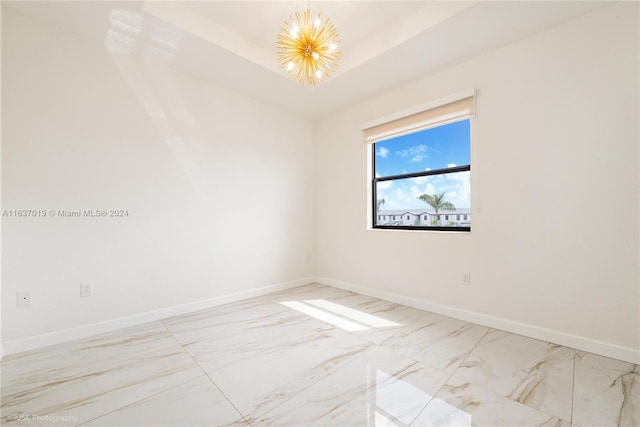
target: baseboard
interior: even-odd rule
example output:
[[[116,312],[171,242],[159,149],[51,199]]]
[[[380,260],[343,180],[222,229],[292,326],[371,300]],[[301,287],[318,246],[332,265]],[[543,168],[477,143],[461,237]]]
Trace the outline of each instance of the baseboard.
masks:
[[[316,280],[313,276],[266,286],[194,302],[168,307],[161,309],[133,315],[85,325],[79,327],[62,330],[17,340],[8,341],[2,344],[2,355],[7,356],[14,354],[88,337],[146,323],[193,312],[245,299],[251,298],[312,283]]]
[[[378,290],[324,277],[308,277],[300,279],[271,285],[208,299],[100,322],[17,340],[8,341],[1,344],[0,353],[2,357],[22,352],[62,343],[170,317],[189,313],[245,299],[259,296],[316,282],[325,285],[355,292],[431,312],[534,338],[543,340],[568,347],[633,363],[640,364],[640,351],[635,349],[562,332],[489,315],[438,304],[423,300],[391,292]]]
[[[391,292],[378,290],[362,286],[344,282],[324,277],[316,277],[315,282],[325,285],[331,286],[412,307],[494,328],[588,352],[640,365],[640,349],[636,349],[596,340],[585,337],[523,323],[507,319],[433,303],[428,301],[415,298]]]

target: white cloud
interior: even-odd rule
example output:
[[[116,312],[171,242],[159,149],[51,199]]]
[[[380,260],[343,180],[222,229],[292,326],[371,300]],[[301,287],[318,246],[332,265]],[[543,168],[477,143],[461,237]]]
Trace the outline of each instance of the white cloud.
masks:
[[[447,179],[453,181],[468,182],[470,178],[470,171],[467,171],[463,172],[455,173],[447,175]]]
[[[439,191],[442,192],[446,192],[446,200],[454,204],[458,208],[470,208],[470,172],[463,172],[446,176],[446,180],[441,185]]]
[[[384,147],[380,147],[380,148],[377,152],[376,150],[376,155],[378,155],[381,157],[386,158],[389,152],[389,150]]]
[[[470,195],[470,172],[460,172],[455,174],[420,177],[403,180],[393,181],[383,181],[378,184],[378,199],[385,198],[384,210],[409,209],[424,209],[429,207],[417,198],[423,194],[436,194],[445,193],[445,200],[450,202],[458,208],[469,208],[471,204]]]
[[[430,183],[428,183],[425,189],[425,193],[430,194],[434,194],[436,191],[434,186]]]
[[[426,176],[422,177],[418,177],[409,179],[411,183],[420,185],[426,183],[426,186],[424,186],[424,191],[420,192],[420,194],[428,193],[433,194],[436,190],[433,183],[443,182],[443,178],[440,176]]]
[[[411,197],[409,195],[404,189],[400,188],[396,188],[392,193],[392,196],[396,202],[401,202],[405,201]]]
[[[396,151],[396,155],[403,157],[411,157],[411,162],[420,161],[424,159],[428,157],[427,153],[429,149],[428,145],[421,144],[419,145],[413,146],[403,150]]]
[[[377,183],[377,190],[383,190],[391,188],[393,184],[393,181],[382,181]]]
[[[455,167],[458,166],[454,163],[449,163],[451,164],[447,164],[448,169],[449,168]]]

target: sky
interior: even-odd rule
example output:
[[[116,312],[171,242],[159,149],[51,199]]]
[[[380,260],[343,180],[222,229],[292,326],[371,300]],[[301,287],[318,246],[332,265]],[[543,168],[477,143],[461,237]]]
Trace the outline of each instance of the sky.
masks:
[[[375,144],[376,177],[380,177],[466,165],[470,164],[470,142],[469,120],[461,121],[384,141]],[[412,209],[431,208],[427,204],[417,199],[422,194],[438,194],[445,192],[445,200],[453,203],[456,208],[470,208],[470,171],[448,174],[381,182],[377,184],[377,198],[386,200],[381,210]]]

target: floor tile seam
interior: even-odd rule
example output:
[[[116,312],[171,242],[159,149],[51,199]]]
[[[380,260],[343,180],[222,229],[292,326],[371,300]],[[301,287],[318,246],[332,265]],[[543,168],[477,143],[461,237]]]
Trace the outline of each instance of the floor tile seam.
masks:
[[[571,417],[570,415],[568,420],[562,417],[552,414],[540,408],[536,408],[529,405],[525,403],[520,402],[514,399],[511,399],[507,397],[508,399],[525,406],[531,409],[549,416],[560,420],[568,423],[571,425]]]
[[[165,317],[159,320],[163,325],[167,329],[173,325],[167,322],[182,318],[186,318],[203,314],[212,315],[216,315],[215,311],[225,310],[225,313],[229,313],[229,309],[235,309],[242,308],[242,305],[255,303],[255,306],[273,305],[275,307],[281,308],[281,306],[278,302],[270,301],[260,301],[267,298],[279,292],[275,292],[266,294],[239,300],[226,303],[219,305],[204,308],[181,314]],[[277,314],[288,312],[284,309],[280,309]],[[201,319],[192,319],[188,321],[197,321]]]
[[[408,425],[410,426],[419,416],[429,404],[442,389],[449,381],[453,375],[453,373],[449,373],[427,363],[416,360],[413,356],[410,356],[399,352],[389,347],[385,347],[381,344],[374,345],[383,349],[400,357],[412,360],[414,362],[434,370],[443,374],[447,376],[445,381],[442,384],[433,394],[423,407],[417,413],[415,417],[411,421]]]
[[[418,360],[412,355],[408,353],[404,353],[401,351],[395,349],[388,345],[382,343],[377,345],[402,357],[411,359],[419,363],[432,369],[443,373],[447,375],[451,375],[453,374],[446,371],[439,367],[433,365],[433,364],[423,361]]]
[[[540,408],[533,407],[526,403],[521,402],[508,396],[485,385],[479,384],[470,379],[460,375],[453,373],[449,379],[450,380],[452,376],[457,379],[468,383],[483,390],[502,397],[523,406],[538,412],[560,420],[567,422],[571,424],[572,417],[570,415],[569,419],[566,419],[557,415],[552,414]]]
[[[574,351],[573,364],[572,386],[571,395],[571,406],[570,421],[573,426],[574,413],[575,391],[576,366],[577,351]]]
[[[193,356],[188,350],[178,339],[175,335],[163,321],[161,319],[161,322],[166,331],[173,340],[180,348],[181,352],[185,354],[190,359],[199,366],[199,365],[195,360]]]
[[[526,406],[529,408],[561,420],[566,421],[571,423],[572,417],[572,409],[570,415],[569,420],[557,416],[549,413],[539,408],[535,408],[527,404],[511,398],[501,393],[495,391],[488,387],[479,385],[466,378],[463,376],[455,376],[456,373],[464,363],[467,359],[475,350],[490,331],[495,329],[490,327],[483,335],[473,348],[464,358],[458,366],[453,372],[452,375],[461,380],[466,381],[474,385],[483,389],[504,397],[519,404]],[[571,402],[573,406],[573,388],[572,390],[571,397]],[[574,353],[574,371],[575,369],[575,351]],[[575,374],[572,379],[575,380]]]
[[[146,396],[127,404],[99,415],[76,425],[76,427],[86,425],[86,424],[103,417],[130,407],[132,407],[144,401],[170,391],[175,388],[181,387],[183,385],[195,380],[195,378],[191,378],[173,385],[170,388],[161,390],[147,395]]]
[[[422,365],[451,377],[454,373],[449,373],[443,370],[428,363],[418,360],[414,357],[410,355],[402,353],[392,348],[385,346],[382,344],[375,344],[376,347],[379,347],[400,357],[412,360],[414,362]]]
[[[391,335],[381,342],[387,341],[392,338],[402,330],[425,318],[429,314],[431,314],[431,312],[424,310],[397,303],[374,297],[370,297],[372,301],[379,302],[388,303],[392,303],[398,306],[407,308],[423,312],[421,316],[406,324],[400,327]],[[356,332],[350,331],[344,331],[349,334],[362,338]],[[350,294],[358,296],[366,296],[366,295],[351,291],[348,291]],[[359,320],[355,322],[360,324]],[[380,344],[375,342],[374,342],[374,344]],[[349,319],[353,322],[354,320]],[[370,314],[369,312],[365,314]]]
[[[508,397],[503,394],[496,391],[483,385],[478,384],[468,379],[458,376],[454,372],[451,376],[448,381],[452,378],[468,383],[475,387],[482,389],[484,392],[495,395],[508,400],[518,405],[523,406],[531,410],[539,413],[562,421],[567,422],[571,425],[570,421],[552,414],[548,413],[548,412],[538,408],[535,408],[519,401]]]
[[[448,373],[435,368],[422,362],[416,361],[416,362],[437,370],[447,375],[447,378],[442,384],[434,393],[428,401],[420,411],[416,415],[408,425],[408,427],[412,427],[414,422],[419,418],[420,414],[422,414],[429,405],[436,397],[440,392],[447,384],[451,379],[454,376],[453,373]]]
[[[623,360],[608,356],[604,356],[600,354],[591,352],[574,347],[553,342],[551,342],[541,338],[537,338],[521,333],[514,332],[503,329],[492,327],[477,323],[473,323],[476,325],[485,327],[489,328],[489,332],[495,331],[516,336],[530,340],[544,343],[564,349],[570,350],[575,353],[579,352],[585,354],[589,354],[614,360],[626,363],[632,363]]]
[[[110,414],[135,405],[151,397],[157,396],[170,390],[171,389],[163,389],[147,395],[141,398],[117,407],[106,412],[101,413],[79,424],[76,424],[76,426],[84,425],[99,418],[103,417]],[[95,395],[84,396],[85,399],[89,399],[104,395],[111,393],[115,391],[120,392],[119,389],[123,387],[121,386],[114,389],[110,389]],[[178,387],[183,385],[191,381],[195,378],[191,378],[172,385],[171,387]],[[125,388],[130,387],[135,384],[129,383],[125,384]],[[143,382],[147,383],[153,381],[153,379],[148,379]],[[168,375],[172,375],[179,372],[174,372],[172,373],[168,373]],[[181,351],[184,352],[184,351],[181,347]]]
[[[439,316],[447,317],[456,320],[466,322],[475,326],[488,328],[482,338],[487,334],[493,331],[513,335],[531,340],[540,342],[570,350],[576,353],[580,352],[580,353],[593,355],[607,358],[626,363],[629,363],[633,365],[633,363],[623,360],[608,356],[604,356],[600,354],[591,352],[573,347],[548,341],[541,338],[536,338],[522,333],[514,332],[499,328],[490,326],[484,324],[468,321],[458,318],[437,313],[423,310],[428,314],[435,314]],[[422,320],[425,316],[424,316],[419,319],[410,324],[415,324],[418,320]]]
[[[196,340],[196,341],[183,344],[177,337],[175,332],[169,327],[172,325],[166,325],[165,321],[173,318],[171,316],[170,318],[162,319],[160,321],[167,331],[180,346],[184,352],[188,354],[191,359],[195,362],[199,364],[195,359],[196,355],[192,354],[192,352],[187,348],[188,346],[196,343],[203,342],[208,340],[208,338],[204,338]],[[229,365],[225,365],[216,369],[216,370],[224,368]],[[253,319],[245,319],[244,321],[251,320]]]
[[[452,375],[454,375],[456,371],[458,371],[468,358],[475,350],[480,344],[487,335],[490,332],[491,328],[487,328],[487,329],[478,340],[470,351],[467,352],[467,353],[464,357],[460,362],[456,368],[452,371]]]
[[[402,329],[407,328],[408,328],[423,320],[428,316],[433,313],[428,311],[417,309],[415,310],[419,310],[423,312],[423,314],[416,319],[410,322],[401,328],[397,328],[399,329],[393,333],[388,339],[394,338],[395,336],[401,332],[402,332]]]
[[[454,374],[466,359],[471,353],[478,345],[490,330],[487,330],[478,341],[461,362],[459,366],[455,370],[450,373],[434,367],[429,364],[417,361],[415,361],[443,373],[448,375],[446,380],[443,383],[433,395],[422,409],[418,413],[409,425],[411,427],[414,422],[427,407],[436,397],[446,384],[450,381]],[[389,350],[397,354],[401,354],[394,351],[390,349]],[[426,315],[415,321],[423,319]],[[413,360],[415,360],[413,357],[409,357]]]
[[[317,323],[318,327],[327,328],[332,331],[336,331],[343,337],[354,338],[369,346],[374,346],[377,344],[358,336],[342,330],[333,325],[329,325],[315,319],[307,319],[303,316],[299,317],[307,320],[304,321],[314,324]],[[189,356],[211,380],[211,376],[202,367],[196,358],[202,356],[207,353],[199,354],[194,354],[187,348],[187,344],[181,344],[169,327],[165,327],[175,340]],[[229,363],[222,366],[218,366],[213,370],[211,372],[212,374],[233,365],[234,361],[230,361]],[[238,411],[245,419],[246,423],[250,423],[242,412]],[[237,409],[233,403],[225,394],[225,396],[236,409]],[[220,390],[224,395],[224,393],[216,383],[216,385]],[[312,384],[314,384],[323,379],[319,379]],[[356,358],[361,356],[359,354]],[[342,367],[336,368],[341,369]],[[268,412],[272,410],[271,408]],[[267,414],[265,413],[261,415]]]
[[[317,328],[321,329],[326,328],[337,330],[346,335],[356,335],[338,328],[334,325],[317,319],[311,318],[301,313],[298,313],[289,309],[283,308],[282,309],[269,314],[268,317],[275,316],[283,316],[280,320],[293,321],[299,321],[301,318],[303,322],[308,322],[313,324],[317,324]],[[160,321],[168,332],[174,335],[174,338],[184,347],[186,351],[190,353],[186,346],[209,340],[207,337],[197,339],[193,342],[182,344],[175,335],[181,333],[181,331],[175,331],[170,328],[174,325],[167,325],[165,321],[173,318],[169,318],[165,319],[161,319]],[[232,322],[229,325],[221,324],[212,325],[219,328],[232,326],[232,323],[249,322],[254,322],[258,320],[257,318],[250,317]],[[269,302],[265,303],[276,307],[280,307],[280,304]],[[260,327],[264,327],[261,324]]]
[[[570,350],[572,353],[572,360],[571,383],[570,402],[570,406],[569,417],[567,418],[552,414],[546,411],[541,408],[536,408],[527,404],[527,403],[520,402],[515,399],[511,399],[523,404],[524,405],[543,413],[553,416],[566,422],[572,423],[573,417],[573,402],[575,382],[575,364],[576,352],[578,351],[568,347],[559,346],[566,350]],[[554,344],[543,340],[536,340],[541,341],[547,344]]]
[[[303,389],[284,400],[279,404],[273,407],[267,411],[254,418],[258,419],[267,415],[287,402],[291,400],[307,390],[311,388],[335,374],[357,360],[362,357],[366,354],[373,351],[377,346],[375,343],[368,343],[370,344],[369,348],[368,348],[348,362],[313,382],[309,384]]]
[[[184,322],[175,322],[175,320],[182,317],[186,317],[193,316],[199,313],[207,311],[211,311],[212,312],[197,319],[185,319],[185,322],[200,322],[208,318],[218,316],[221,314],[213,312],[219,307],[213,307],[208,309],[199,310],[195,312],[182,314],[182,315],[166,317],[159,320],[163,325],[166,328],[173,332],[171,328],[179,325]],[[224,327],[229,325],[222,323],[212,325],[205,325],[205,327]],[[276,312],[270,314],[270,315],[281,314],[287,312],[287,310],[283,309]],[[243,319],[241,321],[254,320],[256,319]],[[229,314],[229,311],[222,314],[225,315]],[[277,305],[273,303],[267,303],[272,304],[277,307]],[[236,323],[235,321],[229,323]]]
[[[333,325],[322,322],[315,319],[307,319],[303,316],[299,317],[309,323],[317,323],[316,329],[326,330],[328,332],[336,334],[332,337],[345,338],[355,338],[359,340],[364,344],[373,345],[377,344],[364,338],[343,330]],[[170,329],[169,330],[175,340],[180,344],[183,349],[196,363],[200,363],[195,359],[206,356],[209,352],[203,352],[195,354],[187,347],[195,343],[181,344]],[[287,346],[281,344],[277,346],[269,347],[267,352],[263,347],[260,351],[265,354],[278,353],[282,348],[286,348]],[[237,360],[233,361],[229,361],[225,364],[219,365],[210,371],[214,373],[218,372],[233,365]],[[206,342],[209,339],[198,340],[198,343]]]
[[[357,356],[351,361],[312,383],[307,387],[311,387],[326,379],[330,376],[338,372],[377,346],[380,346],[394,337],[404,329],[411,326],[427,317],[431,312],[422,310],[424,314],[401,328],[382,342],[378,344],[367,340],[365,340],[374,346]],[[478,340],[474,346],[465,356],[458,367],[449,375],[447,379],[420,411],[416,417],[424,410],[442,388],[451,378],[463,363],[482,341],[489,332],[493,330],[507,332],[496,328],[487,327],[487,329]],[[178,342],[184,350],[189,356],[201,369],[220,391],[246,422],[250,424],[245,415],[240,412],[223,391],[209,376],[186,348]],[[508,397],[482,386],[472,383],[477,386],[522,405],[526,406],[531,409],[559,419],[564,419],[561,418]],[[288,398],[266,412],[260,415],[260,417],[266,415],[288,401],[301,394],[304,390],[295,393]],[[397,352],[385,347],[387,350],[408,358],[443,373],[448,373],[428,364],[416,361],[414,358]],[[350,332],[348,334],[361,339],[357,334]],[[173,335],[173,332],[169,330],[167,326],[162,322],[163,326]],[[466,322],[476,326],[483,326],[472,322]],[[457,377],[466,381],[466,379]],[[545,342],[544,340],[537,340]]]
[[[443,388],[450,380],[453,376],[453,373],[449,374],[443,371],[437,370],[440,372],[442,372],[448,375],[447,378],[442,384],[433,394],[420,411],[418,411],[416,415],[407,426],[411,427],[413,423],[417,420],[420,415],[427,407],[436,397],[438,394]],[[422,362],[417,362],[420,363]]]
[[[222,389],[211,377],[202,367],[200,364],[193,359],[195,363],[196,363],[198,367],[210,382],[218,389],[221,394],[240,416],[247,425],[251,426],[247,417],[243,414]]]
[[[432,312],[425,311],[423,310],[419,310],[424,312],[424,314],[420,316],[420,317],[409,323],[401,327],[391,335],[379,343],[379,345],[381,345],[393,339],[404,330],[414,325],[425,318],[430,314],[432,314]],[[420,309],[415,309],[418,310]]]
[[[493,328],[488,327],[474,322],[469,322],[464,320],[438,314],[438,313],[421,310],[425,312],[425,314],[417,319],[402,327],[397,329],[399,330],[381,342],[380,341],[380,345],[384,344],[393,339],[405,329],[409,327],[414,325],[420,321],[425,319],[428,315],[435,315],[449,318],[454,320],[458,320],[465,323],[469,325],[487,328],[487,331],[484,332],[472,350],[473,351],[478,344]],[[468,356],[468,354],[464,357]]]
[[[27,350],[3,356],[0,363],[0,367],[5,368],[15,363],[22,363],[22,358],[30,356],[36,357],[40,356],[45,357],[48,352],[69,352],[68,347],[78,346],[92,341],[98,339],[104,339],[111,340],[118,339],[117,336],[122,336],[124,331],[131,329],[141,328],[158,323],[165,327],[161,320],[153,320],[151,321],[146,321],[142,323],[128,326],[124,326],[111,330],[92,334],[88,336],[72,339],[66,341],[58,342]],[[132,335],[137,338],[142,336],[145,333],[135,334]],[[113,343],[119,346],[123,343]]]
[[[376,344],[355,335],[342,330],[333,325],[328,325],[333,330],[341,332],[344,332],[344,337],[354,338],[361,341],[369,347],[360,354],[356,356],[350,361],[332,371],[328,374],[307,385],[305,389],[291,395],[291,396],[272,408],[256,417],[257,418],[265,415],[279,407],[286,402],[297,396],[308,388],[313,386],[319,382],[325,379],[329,376],[342,369],[349,364],[361,357],[372,349],[376,347]],[[179,341],[172,331],[163,323],[164,326],[174,339],[188,355],[198,366],[209,379],[220,391],[234,408],[243,418],[245,422],[251,426],[248,416],[241,412],[215,381],[211,377],[196,359],[194,355],[183,345]],[[311,322],[316,323],[321,326],[326,327],[327,325],[322,322],[311,319],[307,320]],[[215,368],[216,372],[230,365],[225,365],[227,366]]]
[[[167,392],[170,389],[163,389],[145,396],[132,402],[123,405],[108,411],[95,416],[79,424],[75,424],[78,426],[83,425],[102,417],[121,410],[135,405],[151,397]],[[178,387],[187,383],[188,382],[194,380],[192,378],[183,381],[173,385],[172,384],[171,388]],[[179,349],[183,352],[185,352],[181,345]],[[109,393],[114,390],[110,390],[105,393]],[[172,334],[171,337],[175,340]],[[166,328],[167,328],[163,325],[162,326]]]
[[[227,395],[215,381],[211,377],[195,358],[190,354],[187,350],[178,340],[173,333],[167,327],[167,330],[176,342],[182,349],[185,353],[193,362],[207,379],[215,386],[228,402],[240,416],[245,423],[251,425],[246,417],[230,399]]]

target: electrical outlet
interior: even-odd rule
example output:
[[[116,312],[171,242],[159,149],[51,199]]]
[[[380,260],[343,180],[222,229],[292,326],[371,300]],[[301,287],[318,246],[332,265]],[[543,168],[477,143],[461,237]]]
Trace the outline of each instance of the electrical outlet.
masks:
[[[464,273],[463,278],[463,285],[470,285],[470,273]]]
[[[83,297],[89,297],[93,295],[93,285],[92,283],[89,283],[85,284],[80,284],[80,296]]]
[[[31,301],[30,292],[21,292],[17,293],[17,307],[22,307],[27,306],[31,304]]]

